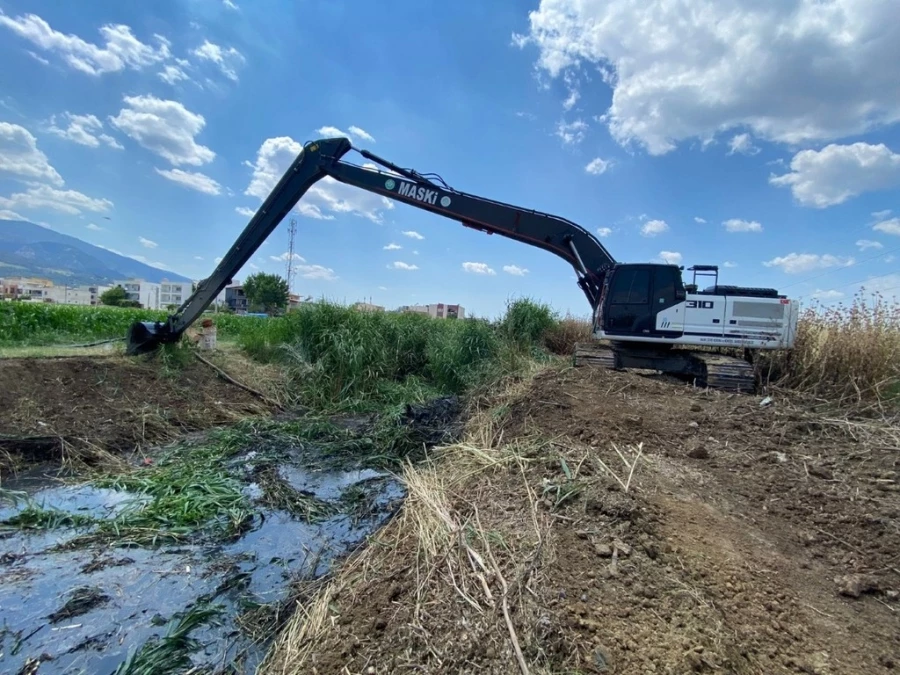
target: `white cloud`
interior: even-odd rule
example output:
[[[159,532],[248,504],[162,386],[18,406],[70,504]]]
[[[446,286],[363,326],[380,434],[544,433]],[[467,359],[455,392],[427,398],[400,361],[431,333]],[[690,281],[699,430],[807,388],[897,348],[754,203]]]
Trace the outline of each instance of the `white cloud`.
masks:
[[[884,247],[880,242],[872,240],[861,239],[856,241],[856,246],[862,251],[870,249],[880,249]]]
[[[596,230],[598,235],[602,238],[609,237],[612,233],[612,229],[607,227],[601,227]]]
[[[300,262],[306,262],[304,258],[298,254],[293,252],[293,256],[287,251],[277,256],[270,256],[271,260],[279,262],[286,262],[290,259],[296,260]]]
[[[751,0],[675,2],[668,0],[541,0],[538,9],[529,13],[530,24],[527,36],[513,35],[516,45],[538,47],[537,67],[552,78],[569,77],[578,71],[601,74],[599,79],[612,90],[611,105],[601,118],[620,144],[637,143],[655,155],[670,152],[681,141],[694,138],[707,140],[719,133],[744,130],[759,139],[793,144],[831,140],[861,133],[900,120],[900,98],[896,94],[896,69],[886,65],[896,63],[900,38],[896,0],[869,0],[864,3],[833,0],[758,3]]]
[[[793,196],[801,205],[822,208],[839,204],[864,192],[890,189],[900,186],[900,154],[893,152],[883,144],[874,145],[859,142],[847,145],[830,144],[821,150],[803,150],[794,155],[790,165],[791,172],[779,176],[771,175],[768,182],[779,187],[788,187],[792,190]]]
[[[338,277],[334,274],[334,270],[320,265],[298,265],[297,268],[298,273],[302,278],[323,280],[328,281],[336,280]]]
[[[62,177],[49,163],[45,154],[38,149],[35,137],[26,129],[18,125],[0,121],[0,172],[5,172],[24,179],[46,181],[54,185],[60,186],[64,184]]]
[[[886,209],[880,211],[872,212],[871,216],[877,220],[884,220],[892,213],[892,209]]]
[[[233,10],[238,10],[239,8],[237,4],[231,0],[223,0],[223,5],[227,8]]]
[[[729,155],[734,154],[755,155],[761,150],[753,145],[751,134],[745,133],[734,135],[729,143]]]
[[[660,259],[666,263],[670,264],[677,265],[681,263],[683,258],[682,254],[679,252],[664,251],[660,251],[659,255]]]
[[[641,234],[646,237],[653,237],[669,230],[668,224],[663,220],[649,220],[641,228]]]
[[[168,64],[157,74],[160,79],[171,85],[175,85],[178,81],[187,81],[191,79],[182,68],[176,65]]]
[[[335,217],[334,213],[342,214],[347,213],[362,217],[379,224],[383,222],[382,211],[394,209],[394,205],[391,200],[338,182],[330,177],[325,177],[310,188],[295,208],[298,213],[307,217],[332,221]],[[284,136],[266,139],[260,147],[253,167],[253,175],[244,194],[264,200],[275,186],[302,148],[301,144],[289,137]]]
[[[477,262],[465,262],[461,264],[464,271],[470,273],[484,275],[494,275],[497,273],[485,263]]]
[[[383,286],[378,286],[378,289],[383,291],[387,291],[388,289],[387,287]]]
[[[734,262],[730,261],[726,261],[723,263],[723,267],[728,268],[734,268],[738,266],[738,264]]]
[[[252,209],[247,207],[240,206],[235,208],[235,212],[239,215],[250,218],[254,216],[256,212]]]
[[[722,222],[728,232],[761,232],[763,229],[760,223],[756,221],[748,221],[740,219],[730,219]]]
[[[892,219],[879,222],[873,226],[873,230],[893,235],[900,235],[900,218],[892,218]]]
[[[72,215],[77,215],[84,211],[90,211],[99,213],[108,211],[114,204],[109,200],[101,198],[91,198],[78,191],[57,189],[44,185],[34,185],[24,192],[15,193],[7,197],[0,197],[0,208],[31,210],[48,209]]]
[[[585,171],[590,174],[595,175],[600,175],[604,173],[612,166],[612,162],[608,160],[604,160],[598,156],[585,166]]]
[[[131,69],[137,70],[166,60],[171,56],[167,39],[159,35],[154,35],[157,46],[152,46],[137,39],[129,26],[118,24],[105,24],[98,29],[105,43],[101,46],[88,42],[77,36],[56,31],[42,18],[34,14],[27,14],[12,18],[0,12],[0,26],[4,26],[43,50],[57,54],[71,67],[81,72],[94,75]]]
[[[705,224],[707,223],[706,219],[699,217],[694,217],[694,221],[699,224]]]
[[[91,224],[86,225],[86,229],[88,229],[94,231],[101,231],[105,228],[103,228],[93,223],[89,223]]]
[[[158,247],[157,243],[144,237],[140,236],[139,241],[143,247],[154,249]]]
[[[425,238],[421,234],[415,231],[403,231],[402,234],[407,237],[418,240],[422,240]]]
[[[205,259],[201,256],[194,256],[195,261],[196,260],[200,260],[201,261]]]
[[[383,250],[399,250],[403,247],[395,243],[391,243],[383,247]]]
[[[27,220],[23,216],[13,211],[5,209],[0,209],[0,220]]]
[[[419,269],[417,265],[413,264],[408,264],[404,262],[400,261],[395,261],[395,262],[386,266],[390,269],[406,270],[410,271]]]
[[[567,145],[572,144],[577,144],[584,140],[588,127],[584,121],[580,119],[570,123],[560,121],[557,125],[555,134]]]
[[[374,143],[375,141],[374,137],[370,134],[364,130],[357,126],[352,125],[349,127],[349,131],[352,136]]]
[[[352,124],[346,132],[334,126],[323,126],[316,130],[316,133],[326,137],[346,137],[355,138],[371,142],[375,142],[374,137],[366,131]]]
[[[127,257],[137,260],[152,267],[169,270],[167,269],[171,269],[164,263],[159,261],[151,261],[144,256],[140,255],[127,255]]]
[[[216,181],[203,173],[187,171],[176,169],[163,170],[155,168],[156,172],[167,179],[177,183],[187,188],[210,195],[217,195],[221,194],[222,186]]]
[[[117,116],[110,118],[111,123],[142,146],[167,160],[176,167],[184,164],[198,166],[211,162],[217,154],[209,148],[197,143],[195,137],[205,128],[206,120],[202,115],[187,110],[184,105],[177,101],[161,99],[151,95],[123,97],[126,107],[122,108]]]
[[[576,90],[573,89],[569,91],[569,95],[563,103],[563,110],[569,111],[577,103],[580,98],[580,93]]]
[[[202,60],[210,61],[215,64],[226,77],[233,81],[238,81],[237,68],[245,62],[244,56],[234,47],[224,48],[205,39],[204,42],[199,48],[192,50],[192,54]]]
[[[501,269],[507,273],[516,276],[525,276],[529,271],[528,269],[524,268],[514,265],[506,265]]]
[[[112,137],[104,133],[100,133],[103,129],[103,124],[95,115],[76,115],[65,111],[63,117],[68,125],[64,130],[56,125],[56,116],[51,117],[49,132],[73,142],[90,147],[99,147],[101,142],[114,149],[123,149],[122,145]]]
[[[762,264],[768,267],[778,267],[788,274],[797,274],[825,268],[851,266],[855,261],[853,257],[841,258],[828,254],[823,255],[803,253],[791,253],[785,256],[777,257]]]
[[[812,292],[812,297],[817,299],[824,300],[835,300],[844,297],[844,293],[833,289],[829,290],[825,290],[817,289],[813,294]]]
[[[223,259],[222,257],[217,257],[213,260],[215,264],[219,264]]]

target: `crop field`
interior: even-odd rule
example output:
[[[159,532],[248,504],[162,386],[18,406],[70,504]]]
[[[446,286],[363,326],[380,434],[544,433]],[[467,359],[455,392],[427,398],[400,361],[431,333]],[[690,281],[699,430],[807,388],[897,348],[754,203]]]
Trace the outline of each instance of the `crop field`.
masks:
[[[434,320],[420,315],[361,312],[335,304],[312,303],[277,319],[214,314],[218,349],[200,352],[189,341],[141,358],[71,346],[121,338],[133,320],[164,319],[164,312],[0,303],[0,419],[0,672],[366,674],[370,673],[496,673],[526,675],[613,673],[868,674],[900,669],[900,307],[879,297],[860,296],[844,307],[805,309],[794,350],[757,358],[758,392],[735,394],[697,388],[688,382],[650,372],[620,372],[572,365],[573,345],[590,337],[589,323],[528,300],[513,301],[499,319]]]

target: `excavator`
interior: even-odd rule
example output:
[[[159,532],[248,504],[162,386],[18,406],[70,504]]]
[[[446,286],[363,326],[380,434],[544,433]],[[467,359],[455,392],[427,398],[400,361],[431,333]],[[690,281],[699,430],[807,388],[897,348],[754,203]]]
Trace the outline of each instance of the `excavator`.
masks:
[[[136,322],[128,328],[126,353],[133,355],[153,352],[163,344],[176,342],[191,324],[196,321],[312,186],[325,177],[450,219],[488,234],[496,234],[549,251],[569,263],[592,310],[592,341],[575,346],[574,363],[617,369],[641,369],[667,373],[691,380],[697,386],[734,391],[753,391],[755,380],[752,359],[757,350],[791,349],[795,340],[799,303],[771,289],[719,285],[717,265],[695,265],[687,270],[693,273],[691,284],[683,283],[683,266],[659,263],[619,263],[591,232],[565,218],[455,190],[438,175],[403,168],[364,149],[356,149],[346,137],[334,137],[307,142],[210,276],[199,282],[194,293],[163,322]],[[353,150],[371,163],[359,165],[343,159]],[[697,277],[713,277],[713,284],[700,290]]]

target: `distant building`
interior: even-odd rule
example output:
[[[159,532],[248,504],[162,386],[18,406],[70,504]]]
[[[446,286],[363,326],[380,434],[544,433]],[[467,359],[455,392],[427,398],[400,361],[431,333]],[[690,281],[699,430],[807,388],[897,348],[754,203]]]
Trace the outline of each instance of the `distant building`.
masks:
[[[242,285],[236,284],[225,288],[225,303],[229,309],[237,313],[246,313],[248,309],[248,301]]]
[[[457,318],[462,319],[465,315],[465,310],[461,305],[455,304],[436,303],[427,305],[405,305],[398,308],[398,312],[408,312],[425,314],[433,318]]]
[[[45,291],[44,301],[58,304],[77,305],[91,305],[92,294],[88,286],[77,287],[63,286],[52,286]]]
[[[357,302],[352,305],[352,308],[361,311],[377,312],[381,312],[385,311],[385,307],[365,302]]]
[[[78,305],[86,306],[99,304],[99,295],[108,288],[104,286],[82,286],[60,285],[55,284],[48,279],[15,277],[8,277],[0,281],[0,296],[4,299],[12,299],[59,304]]]
[[[11,299],[28,300],[40,302],[46,301],[48,292],[53,288],[53,282],[48,279],[25,277],[5,277],[0,285],[0,291],[5,299]]]
[[[192,293],[192,282],[173,282],[163,279],[160,283],[160,303],[162,307],[166,307],[170,305],[180,306]]]
[[[136,301],[145,309],[161,309],[161,287],[160,283],[148,282],[142,279],[129,279],[131,280],[117,281],[115,285],[120,286],[124,289],[129,300]]]

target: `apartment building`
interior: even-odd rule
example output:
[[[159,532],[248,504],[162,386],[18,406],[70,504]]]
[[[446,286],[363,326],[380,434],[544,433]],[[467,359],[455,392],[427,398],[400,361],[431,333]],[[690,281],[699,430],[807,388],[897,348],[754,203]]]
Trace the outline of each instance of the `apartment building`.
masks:
[[[150,309],[161,309],[160,301],[161,289],[160,284],[146,281],[141,279],[129,279],[129,280],[116,281],[115,285],[120,286],[124,289],[129,300],[138,302],[143,308]]]
[[[95,305],[100,304],[99,295],[109,287],[103,286],[76,286],[55,284],[49,279],[17,277],[8,277],[0,281],[0,297],[7,299],[25,300],[58,304],[79,305]]]
[[[425,314],[433,318],[457,318],[461,319],[465,317],[465,310],[461,305],[455,304],[435,303],[437,304],[419,305],[405,305],[398,308],[398,312],[408,312]]]
[[[192,294],[192,282],[173,282],[163,279],[160,284],[160,303],[163,308],[172,305],[180,306]]]
[[[237,313],[246,313],[248,309],[248,302],[247,297],[241,284],[235,284],[225,288],[225,303],[229,309]]]

